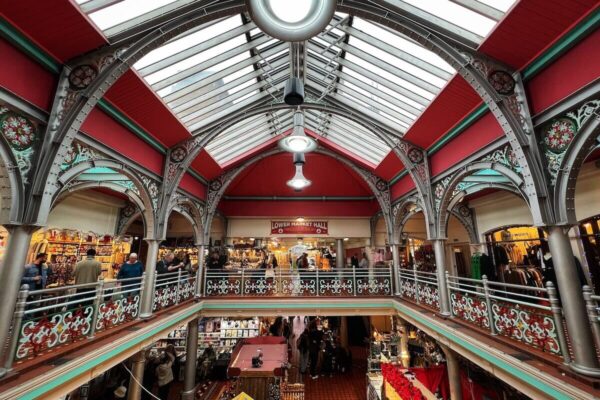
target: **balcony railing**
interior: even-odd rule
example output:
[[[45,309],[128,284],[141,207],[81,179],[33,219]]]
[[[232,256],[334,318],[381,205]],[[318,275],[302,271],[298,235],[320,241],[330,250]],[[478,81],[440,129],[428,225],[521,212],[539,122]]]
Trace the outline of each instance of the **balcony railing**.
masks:
[[[243,269],[221,270],[207,270],[204,279],[204,294],[208,297],[278,296],[392,296],[392,269],[388,267],[377,267],[368,269],[356,268],[349,268],[333,269],[325,271],[316,269],[295,271],[278,268],[270,270],[261,269],[255,270]]]
[[[501,335],[526,345],[563,358],[564,363],[571,361],[568,346],[562,311],[554,286],[549,283],[547,288],[532,287],[498,282],[492,282],[486,279],[478,280],[447,275],[447,288],[451,315],[467,323],[489,331],[491,335]],[[400,296],[413,302],[440,311],[437,274],[404,269],[400,269],[401,283]]]
[[[95,283],[30,291],[25,284],[19,294],[12,325],[12,333],[4,364],[5,369],[12,369],[13,363],[32,359],[68,344],[94,338],[96,333],[111,329],[124,323],[135,320],[140,315],[141,299],[145,284],[145,277],[106,282],[102,279]],[[153,310],[158,311],[178,304],[193,297],[195,290],[195,276],[190,276],[184,272],[179,271],[158,276],[153,284],[154,289]]]

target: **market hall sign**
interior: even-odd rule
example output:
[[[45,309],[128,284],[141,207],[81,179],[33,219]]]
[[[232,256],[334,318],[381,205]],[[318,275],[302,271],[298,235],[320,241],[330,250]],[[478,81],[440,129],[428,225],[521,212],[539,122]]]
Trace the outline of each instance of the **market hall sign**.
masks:
[[[323,221],[271,221],[271,235],[292,234],[328,234],[328,221]]]

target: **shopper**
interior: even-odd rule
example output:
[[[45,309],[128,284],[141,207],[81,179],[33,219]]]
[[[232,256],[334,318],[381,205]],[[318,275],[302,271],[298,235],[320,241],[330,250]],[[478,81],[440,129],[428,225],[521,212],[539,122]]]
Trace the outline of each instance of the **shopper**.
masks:
[[[162,400],[168,400],[171,386],[174,379],[173,368],[173,364],[176,358],[174,352],[168,348],[162,356],[161,356],[159,364],[156,368],[156,373],[157,381],[159,389],[159,398]]]
[[[299,364],[300,373],[304,375],[307,369],[309,361],[309,331],[306,327],[303,332],[299,337],[297,341],[297,348],[299,353],[300,365]]]
[[[121,265],[119,272],[117,275],[117,279],[120,280],[132,278],[136,278],[141,277],[144,271],[144,268],[142,264],[138,259],[138,255],[135,253],[131,253],[127,261]]]
[[[366,253],[363,253],[359,265],[360,268],[364,268],[365,269],[369,267],[369,262]]]
[[[354,268],[358,268],[359,266],[359,260],[357,254],[353,254],[351,258],[351,266]]]
[[[23,276],[21,280],[21,284],[26,284],[29,286],[29,290],[36,290],[45,289],[50,272],[50,270],[46,264],[47,258],[47,253],[38,253],[35,259],[32,263],[25,266],[25,270]]]
[[[80,285],[91,284],[97,282],[102,273],[101,263],[95,259],[96,253],[96,249],[91,248],[86,251],[86,259],[79,262],[75,265],[74,275],[75,277],[75,285]],[[90,285],[87,287],[77,289],[77,295],[73,300],[80,300],[79,306],[86,306],[93,303],[93,296],[96,289]]]
[[[210,259],[208,261],[207,265],[208,269],[216,270],[221,269],[223,268],[223,264],[221,264],[221,259],[219,253],[215,251],[211,255]]]
[[[156,265],[156,271],[158,275],[174,272],[178,270],[183,267],[183,262],[176,261],[174,253],[169,251],[165,255],[162,260],[159,261]]]
[[[312,320],[310,325],[309,334],[309,348],[310,368],[310,372],[312,379],[318,379],[318,372],[319,354],[321,350],[323,335],[322,330],[318,329],[317,326],[316,320]]]

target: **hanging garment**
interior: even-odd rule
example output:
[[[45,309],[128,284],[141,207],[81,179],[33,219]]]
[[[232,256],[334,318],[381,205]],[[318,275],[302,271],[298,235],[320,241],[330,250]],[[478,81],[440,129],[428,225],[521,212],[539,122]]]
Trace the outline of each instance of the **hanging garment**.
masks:
[[[482,255],[481,253],[477,253],[472,256],[471,261],[471,278],[474,279],[481,279],[481,263]]]

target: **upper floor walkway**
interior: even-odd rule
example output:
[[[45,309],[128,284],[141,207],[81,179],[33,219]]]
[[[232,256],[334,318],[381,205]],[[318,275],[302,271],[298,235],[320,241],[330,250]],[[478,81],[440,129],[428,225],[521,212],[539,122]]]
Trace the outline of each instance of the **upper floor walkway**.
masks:
[[[36,379],[42,366],[64,363],[79,352],[84,355],[129,336],[151,342],[168,333],[170,329],[198,316],[253,316],[315,314],[328,315],[390,315],[394,313],[445,343],[463,350],[465,357],[486,365],[527,394],[539,374],[539,380],[534,386],[545,394],[539,398],[561,398],[560,394],[570,393],[566,398],[585,398],[577,390],[592,392],[599,382],[574,373],[570,368],[572,343],[564,323],[564,317],[556,291],[550,283],[547,288],[522,286],[505,283],[446,276],[446,288],[439,287],[437,274],[401,269],[397,275],[398,289],[394,285],[396,278],[390,268],[348,269],[337,270],[270,271],[260,270],[207,270],[199,281],[182,272],[160,275],[150,284],[145,277],[116,281],[33,291],[22,289],[15,311],[10,339],[5,348],[4,366],[11,371],[0,386],[9,388],[36,371]],[[598,308],[599,298],[586,291],[589,314],[596,340],[600,344]],[[153,288],[151,315],[142,315],[142,294],[149,283]],[[440,309],[440,290],[445,290],[450,301],[451,315],[444,315]],[[131,353],[123,350],[121,355],[114,353],[100,364],[113,365],[108,361]],[[48,385],[43,379],[39,384]]]

